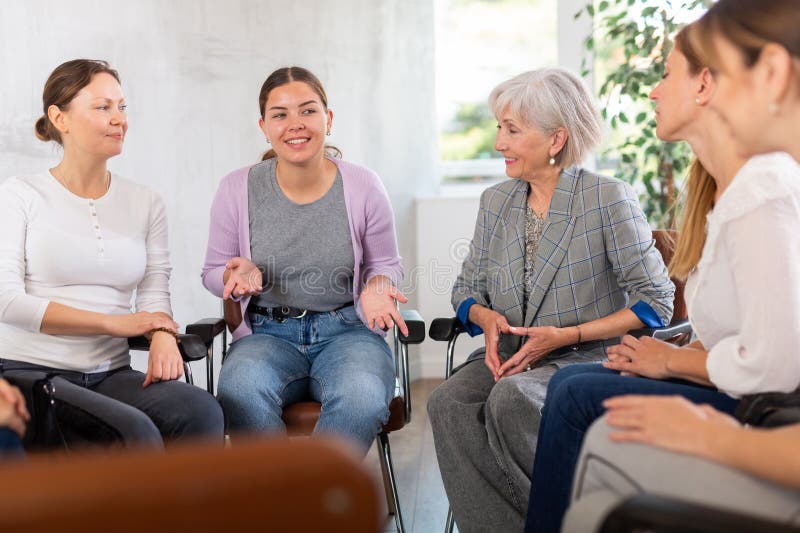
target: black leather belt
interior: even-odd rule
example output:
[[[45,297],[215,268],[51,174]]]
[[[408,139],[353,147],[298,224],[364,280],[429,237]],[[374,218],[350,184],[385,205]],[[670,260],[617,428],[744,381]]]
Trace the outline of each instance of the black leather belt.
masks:
[[[332,310],[324,311],[315,311],[287,306],[271,307],[265,307],[252,304],[248,305],[248,312],[258,314],[277,321],[282,322],[288,319],[298,319],[309,315],[329,312],[352,306],[354,302],[349,302]]]

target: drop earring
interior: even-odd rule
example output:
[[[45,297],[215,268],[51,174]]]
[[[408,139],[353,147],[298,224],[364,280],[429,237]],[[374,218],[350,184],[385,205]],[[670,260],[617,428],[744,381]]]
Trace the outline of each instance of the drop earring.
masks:
[[[267,144],[271,144],[271,143],[270,139],[266,138],[265,139],[267,143]]]
[[[549,160],[549,165],[553,166],[554,164],[555,166],[555,158],[551,157]]]

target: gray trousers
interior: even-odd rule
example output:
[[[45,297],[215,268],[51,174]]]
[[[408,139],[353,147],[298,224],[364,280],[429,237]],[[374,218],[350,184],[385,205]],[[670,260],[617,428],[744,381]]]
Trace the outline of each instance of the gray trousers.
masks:
[[[611,442],[608,437],[610,430],[604,417],[593,424],[586,436],[577,467],[573,493],[573,501],[564,521],[562,533],[587,533],[597,531],[610,511],[628,497],[642,491],[778,521],[800,525],[800,491],[794,491],[728,467],[699,458],[640,444]]]
[[[511,532],[524,530],[533,461],[542,409],[549,380],[559,367],[598,360],[598,355],[587,352],[574,352],[556,359],[545,359],[533,369],[495,382],[482,358],[469,361],[430,394],[427,405],[439,466],[445,490],[460,533],[498,531]]]

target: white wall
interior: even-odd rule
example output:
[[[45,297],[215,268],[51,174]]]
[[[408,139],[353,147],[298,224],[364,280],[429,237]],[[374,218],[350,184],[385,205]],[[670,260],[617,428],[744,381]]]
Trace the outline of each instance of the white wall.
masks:
[[[81,57],[108,59],[120,72],[129,105],[130,128],[124,153],[109,164],[111,169],[157,189],[164,196],[170,220],[173,267],[173,305],[177,321],[184,324],[201,316],[217,316],[220,304],[201,287],[199,275],[205,251],[210,201],[221,177],[231,170],[254,163],[266,145],[258,128],[258,91],[267,74],[279,66],[297,64],[309,67],[324,82],[334,114],[332,142],[341,148],[346,158],[377,170],[388,189],[397,217],[400,248],[407,270],[417,263],[413,211],[413,196],[436,190],[437,138],[434,107],[434,37],[433,0],[308,0],[302,3],[276,0],[138,0],[134,2],[85,0],[1,0],[0,5],[0,180],[15,174],[38,172],[58,163],[59,151],[35,139],[32,126],[41,113],[41,90],[50,70],[65,60]]]

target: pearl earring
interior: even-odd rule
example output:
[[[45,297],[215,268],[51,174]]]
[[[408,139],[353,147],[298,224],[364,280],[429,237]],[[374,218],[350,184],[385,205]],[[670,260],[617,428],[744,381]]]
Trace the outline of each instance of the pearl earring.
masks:
[[[701,103],[699,97],[695,98],[695,103],[699,105]]]
[[[771,102],[768,107],[768,112],[772,115],[777,115],[779,110],[778,104],[774,102]]]
[[[554,158],[552,156],[549,160],[549,165],[553,166],[554,164],[555,166],[555,162],[556,162]]]

